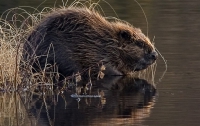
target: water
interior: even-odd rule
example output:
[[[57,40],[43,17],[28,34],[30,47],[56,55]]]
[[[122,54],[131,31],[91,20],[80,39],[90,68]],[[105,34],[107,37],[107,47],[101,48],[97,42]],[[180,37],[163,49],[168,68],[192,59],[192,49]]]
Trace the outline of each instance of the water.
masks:
[[[27,94],[21,95],[21,100],[17,101],[20,108],[21,115],[18,120],[23,125],[35,125],[35,123],[42,126],[53,124],[57,126],[68,125],[128,125],[151,126],[160,125],[164,126],[175,125],[186,126],[191,125],[196,126],[200,124],[200,111],[199,107],[200,103],[199,93],[200,87],[200,59],[199,55],[200,25],[200,1],[196,0],[178,0],[174,1],[170,0],[162,0],[162,2],[158,0],[139,0],[139,2],[142,6],[148,19],[149,29],[148,28],[149,37],[152,41],[155,35],[154,41],[158,50],[160,51],[167,61],[168,70],[161,82],[158,81],[165,69],[165,66],[160,56],[156,73],[156,93],[151,85],[150,87],[145,80],[125,80],[117,78],[111,81],[100,82],[96,84],[92,90],[92,95],[102,94],[105,98],[88,98],[82,99],[78,102],[76,98],[71,98],[70,95],[75,92],[65,92],[61,95],[51,95],[44,97],[40,94]],[[125,1],[107,0],[113,7],[120,18],[129,22],[135,26],[141,28],[144,33],[147,33],[147,28],[144,16],[139,6],[132,0]],[[15,1],[11,2],[0,0],[0,10],[2,11],[11,7],[22,6],[37,6],[42,1],[36,1],[32,0],[26,1]],[[11,116],[13,110],[8,108],[6,109],[11,111],[6,118],[2,113],[5,115],[6,111],[1,112],[1,117],[5,117],[0,120],[2,124],[10,125],[16,121]],[[13,102],[14,94],[8,94],[2,93],[1,98],[5,100],[2,104],[6,101],[14,106]],[[102,7],[106,15],[116,16],[112,9],[106,4],[101,2]],[[48,1],[43,4],[45,6],[53,6],[54,1]],[[127,86],[124,90],[120,90],[120,86],[125,83]],[[109,90],[112,88],[119,89],[114,91]],[[29,101],[25,101],[27,97]],[[49,109],[46,114],[47,107]],[[62,3],[58,1],[57,4]],[[115,83],[119,86],[113,85]],[[43,102],[44,98],[46,102]]]

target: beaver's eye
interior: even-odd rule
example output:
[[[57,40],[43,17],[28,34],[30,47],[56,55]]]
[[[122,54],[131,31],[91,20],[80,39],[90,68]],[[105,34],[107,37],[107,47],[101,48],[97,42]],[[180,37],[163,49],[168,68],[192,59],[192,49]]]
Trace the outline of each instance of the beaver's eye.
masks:
[[[127,41],[130,41],[131,37],[130,32],[125,30],[121,31],[120,30],[120,34],[119,32],[121,38]]]

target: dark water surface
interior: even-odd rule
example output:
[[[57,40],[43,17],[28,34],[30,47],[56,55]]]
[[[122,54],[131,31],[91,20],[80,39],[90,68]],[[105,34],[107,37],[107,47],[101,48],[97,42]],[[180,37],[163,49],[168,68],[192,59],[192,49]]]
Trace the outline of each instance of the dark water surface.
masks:
[[[165,65],[163,62],[161,57],[159,57],[155,80],[156,84],[156,93],[153,87],[148,84],[149,82],[145,80],[129,80],[121,78],[111,79],[96,83],[91,92],[94,95],[101,94],[102,98],[82,98],[82,100],[69,96],[75,92],[64,91],[62,95],[50,95],[45,98],[42,95],[23,94],[21,99],[24,103],[25,108],[21,110],[21,112],[26,111],[30,112],[19,118],[20,121],[24,119],[25,124],[21,125],[35,125],[36,123],[41,126],[52,125],[58,126],[83,125],[91,125],[95,126],[108,125],[119,125],[158,126],[171,126],[175,125],[180,126],[189,126],[187,125],[198,126],[200,123],[200,100],[199,96],[200,88],[200,49],[200,0],[138,0],[145,12],[148,19],[149,27],[148,32],[151,40],[155,37],[154,41],[158,50],[160,51],[167,61],[168,70],[161,82],[158,81],[165,69]],[[120,18],[129,22],[135,26],[141,28],[145,34],[147,31],[146,22],[143,14],[138,5],[132,0],[121,1],[113,0],[107,0],[113,7]],[[0,0],[0,13],[5,10],[11,7],[22,6],[37,6],[42,2],[38,0]],[[106,15],[116,16],[108,4],[101,2],[100,4],[105,12]],[[11,125],[11,121],[15,126],[16,124],[15,120],[13,123],[9,116],[6,118],[0,119],[2,124]],[[54,1],[47,0],[42,6],[53,6]],[[2,98],[12,99],[12,95],[1,94]],[[122,84],[126,84],[124,89],[119,88]],[[27,96],[30,102],[26,101]],[[4,116],[1,113],[0,118]],[[57,1],[58,4],[63,2]],[[109,90],[113,88],[117,90]],[[42,102],[45,99],[46,103]],[[24,106],[20,103],[18,104]]]

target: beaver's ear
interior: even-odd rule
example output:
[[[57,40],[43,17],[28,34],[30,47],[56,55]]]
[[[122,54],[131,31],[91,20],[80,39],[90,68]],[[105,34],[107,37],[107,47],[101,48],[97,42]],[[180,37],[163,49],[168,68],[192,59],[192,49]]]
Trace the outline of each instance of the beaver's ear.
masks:
[[[123,30],[119,32],[119,34],[120,38],[121,38],[125,40],[130,40],[131,38],[131,36],[130,32],[126,30]]]

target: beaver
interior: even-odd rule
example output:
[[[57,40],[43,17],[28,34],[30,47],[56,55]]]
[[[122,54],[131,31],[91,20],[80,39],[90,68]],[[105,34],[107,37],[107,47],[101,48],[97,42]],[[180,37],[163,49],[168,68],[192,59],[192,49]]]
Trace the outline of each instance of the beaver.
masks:
[[[150,41],[148,37],[143,34],[141,30],[124,21],[120,20],[113,20],[111,21],[102,16],[102,15],[93,9],[89,9],[85,7],[70,7],[63,9],[58,9],[48,14],[42,19],[40,23],[35,26],[27,38],[26,42],[24,43],[23,50],[22,60],[32,66],[33,69],[37,72],[46,68],[49,64],[53,66],[56,64],[58,72],[65,77],[86,69],[93,66],[102,64],[106,67],[105,71],[106,75],[126,75],[131,72],[135,71],[139,71],[147,68],[147,67],[155,62],[158,56],[154,46]]]

